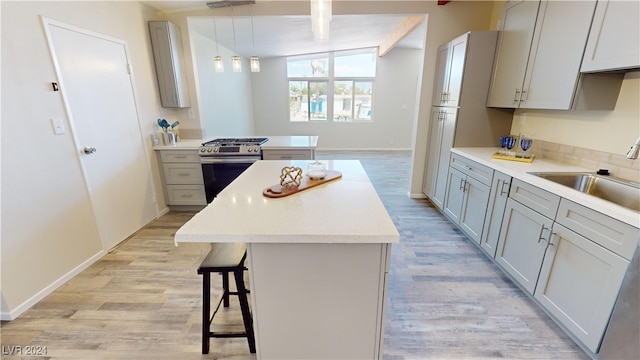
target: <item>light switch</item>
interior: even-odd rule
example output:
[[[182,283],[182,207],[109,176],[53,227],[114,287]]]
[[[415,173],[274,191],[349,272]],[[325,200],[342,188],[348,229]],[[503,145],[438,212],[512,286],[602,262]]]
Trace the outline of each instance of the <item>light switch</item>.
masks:
[[[62,119],[58,118],[50,118],[51,123],[54,131],[54,134],[58,135],[65,134],[66,132]]]

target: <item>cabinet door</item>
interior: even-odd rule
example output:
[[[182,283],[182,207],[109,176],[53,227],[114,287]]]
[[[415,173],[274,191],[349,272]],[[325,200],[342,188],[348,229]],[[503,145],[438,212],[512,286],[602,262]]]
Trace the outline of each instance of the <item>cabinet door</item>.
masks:
[[[628,261],[564,227],[556,223],[553,227],[553,234],[545,255],[539,281],[533,296],[572,333],[592,351],[596,353],[607,325],[628,265]]]
[[[534,35],[521,96],[520,108],[566,110],[571,109],[573,97],[578,82],[580,67],[595,7],[596,1],[582,1],[543,1],[540,6],[537,23]]]
[[[449,170],[447,185],[447,189],[444,206],[444,213],[450,220],[456,224],[460,224],[460,216],[461,216],[466,186],[467,188],[466,177],[461,171],[451,168]]]
[[[433,198],[435,205],[442,209],[444,203],[447,187],[447,178],[449,170],[450,156],[450,150],[453,145],[453,140],[455,132],[455,126],[457,114],[457,110],[454,108],[442,108],[441,113],[442,118],[441,123],[442,129],[440,141],[440,146],[438,164],[436,176],[435,192]]]
[[[451,41],[449,53],[450,53],[449,59],[448,80],[445,84],[444,95],[444,106],[448,106],[455,107],[459,105],[460,95],[461,88],[467,49],[467,41],[470,34],[467,33]]]
[[[480,243],[480,241],[484,225],[484,221],[487,210],[487,205],[489,197],[490,187],[467,175],[464,191],[464,198],[463,205],[460,216],[460,227],[469,237],[471,239],[477,243]]]
[[[443,126],[442,108],[432,108],[430,123],[428,149],[425,173],[424,190],[425,194],[431,199],[438,208],[442,209],[442,201],[438,201],[435,196],[438,172],[438,164],[440,156],[441,143]]]
[[[503,217],[508,197],[509,189],[511,182],[511,177],[497,171],[495,171],[490,193],[484,222],[484,226],[480,243],[481,247],[490,257],[494,258],[496,254],[497,245]]]
[[[502,28],[499,34],[487,106],[491,107],[514,108],[518,107],[518,103],[523,84],[538,12],[540,1],[508,1],[504,7],[502,22]]]
[[[553,221],[511,199],[508,199],[503,219],[502,228],[500,233],[497,253],[495,258],[498,264],[502,266],[505,271],[529,293],[533,294],[539,275],[547,243],[547,239],[551,230]]]
[[[434,84],[434,89],[432,97],[432,106],[442,106],[444,102],[445,98],[445,92],[446,84],[449,80],[449,52],[450,44],[448,43],[440,46],[438,49],[436,64],[436,70]]]
[[[592,72],[640,67],[640,1],[620,1],[600,0],[597,5],[585,52],[581,71],[586,72]]]

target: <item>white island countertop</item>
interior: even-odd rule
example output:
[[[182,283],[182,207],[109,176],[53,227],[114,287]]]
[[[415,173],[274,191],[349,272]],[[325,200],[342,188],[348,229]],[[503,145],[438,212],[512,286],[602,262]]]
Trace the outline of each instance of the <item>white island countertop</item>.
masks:
[[[563,185],[547,180],[535,175],[529,173],[533,172],[588,172],[595,173],[596,169],[588,169],[561,163],[546,159],[540,159],[536,158],[532,163],[528,163],[505,160],[494,159],[490,156],[498,150],[497,148],[453,148],[451,152],[461,155],[477,162],[483,165],[488,166],[507,175],[521,180],[589,208],[636,227],[640,227],[640,213],[588,194],[583,193]]]
[[[282,168],[286,166],[298,166],[305,172],[309,161],[262,160],[253,164],[218,195],[216,199],[178,230],[175,236],[175,243],[187,242],[306,243],[394,243],[399,241],[399,234],[359,161],[353,160],[327,160],[328,169],[342,172],[342,178],[281,198],[268,198],[263,196],[263,190],[279,183]]]

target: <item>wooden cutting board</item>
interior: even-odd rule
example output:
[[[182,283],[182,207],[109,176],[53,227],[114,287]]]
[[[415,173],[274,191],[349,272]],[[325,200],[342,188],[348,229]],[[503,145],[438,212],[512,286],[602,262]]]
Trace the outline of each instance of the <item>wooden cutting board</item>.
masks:
[[[284,187],[279,184],[263,189],[263,196],[271,198],[279,198],[291,195],[317,186],[340,178],[342,177],[342,173],[338,171],[331,170],[327,170],[327,174],[324,178],[320,179],[312,179],[305,175],[302,179],[300,185],[296,187]]]

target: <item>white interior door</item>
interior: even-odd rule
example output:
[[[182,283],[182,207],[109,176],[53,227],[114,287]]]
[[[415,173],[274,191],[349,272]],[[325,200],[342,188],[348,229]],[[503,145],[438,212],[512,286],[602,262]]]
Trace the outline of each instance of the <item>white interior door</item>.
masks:
[[[156,217],[153,183],[140,129],[125,44],[121,41],[54,22],[45,20],[52,53],[68,113],[70,124],[78,151],[103,247],[107,251],[124,240]],[[84,148],[96,150],[85,152]]]

